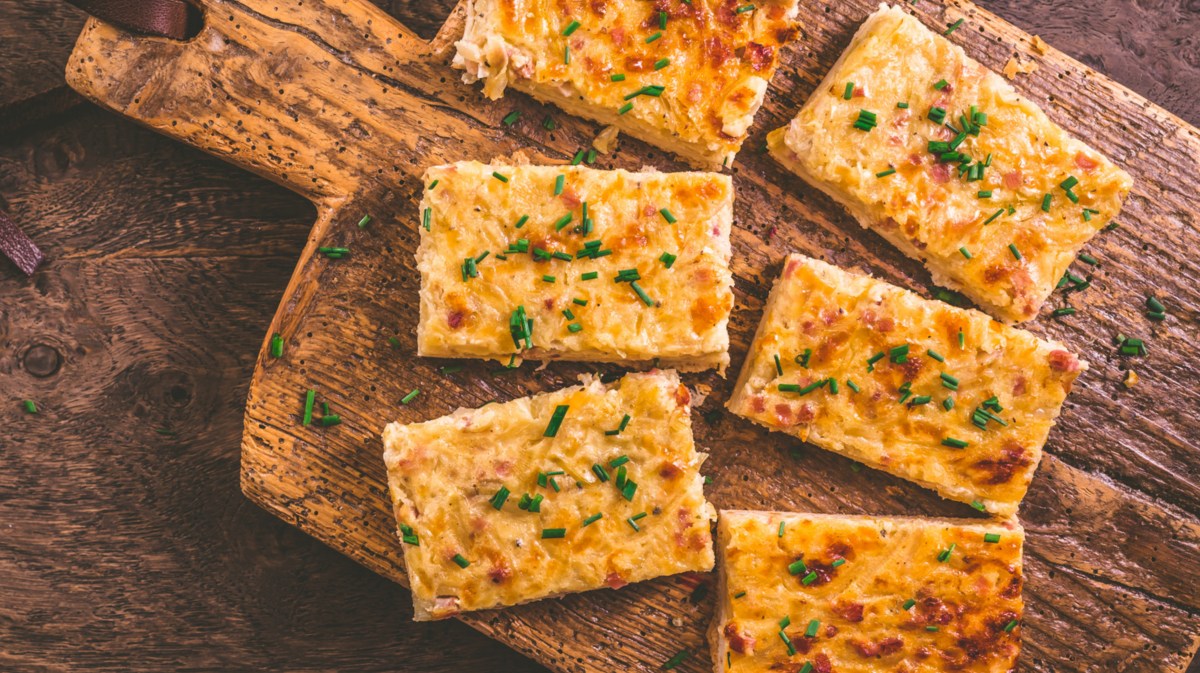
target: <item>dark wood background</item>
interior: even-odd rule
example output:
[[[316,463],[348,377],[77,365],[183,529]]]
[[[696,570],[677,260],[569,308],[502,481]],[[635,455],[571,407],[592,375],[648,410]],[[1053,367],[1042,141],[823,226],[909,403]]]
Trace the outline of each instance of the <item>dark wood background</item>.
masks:
[[[81,102],[63,83],[62,69],[83,16],[53,0],[0,3],[0,206],[25,226],[46,251],[50,263],[31,281],[3,261],[0,267],[0,670],[136,670],[541,671],[537,666],[456,622],[414,624],[407,593],[252,506],[239,493],[237,480],[242,408],[257,349],[314,217],[312,207],[298,196]],[[1200,10],[1194,0],[1064,2],[997,0],[981,4],[1194,123],[1200,123]],[[451,6],[395,0],[384,5],[423,36],[432,36]],[[19,404],[27,396],[39,401],[43,413],[26,417]]]

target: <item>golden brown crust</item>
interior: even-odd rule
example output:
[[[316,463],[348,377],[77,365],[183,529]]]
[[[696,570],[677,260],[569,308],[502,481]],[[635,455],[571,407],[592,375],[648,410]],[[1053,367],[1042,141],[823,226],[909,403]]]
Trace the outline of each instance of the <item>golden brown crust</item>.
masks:
[[[383,437],[390,492],[398,521],[417,620],[445,618],[459,612],[506,606],[556,595],[626,584],[680,572],[710,570],[713,563],[710,524],[715,514],[703,497],[700,466],[706,455],[695,452],[690,425],[690,396],[673,371],[629,374],[609,388],[592,378],[581,386],[453,414],[424,423],[386,426]],[[569,407],[553,437],[545,436],[558,406]],[[562,529],[561,537],[543,538],[546,530]],[[508,490],[496,508],[499,489]]]
[[[730,178],[718,174],[603,171],[579,167],[515,166],[462,162],[428,169],[423,200],[421,242],[417,255],[422,278],[418,350],[425,356],[489,358],[515,364],[523,358],[657,363],[690,371],[713,367],[723,372],[728,360],[727,322],[733,305],[732,278],[729,267],[733,190]],[[511,329],[511,317],[520,306],[532,324],[532,336],[518,346]],[[621,270],[637,269],[637,283],[615,281]],[[478,259],[475,277],[463,277],[466,258]],[[577,230],[586,210],[593,229],[588,235]],[[598,244],[599,255],[586,254],[587,246]],[[566,226],[556,226],[562,217],[571,217]],[[663,254],[675,256],[669,266]]]
[[[934,489],[947,498],[975,504],[996,516],[1014,514],[1036,469],[1048,433],[1073,382],[1087,366],[1059,344],[990,320],[985,314],[922,298],[905,290],[795,254],[786,260],[781,278],[777,282],[728,407],[746,418]],[[832,379],[837,382],[837,392],[827,383],[806,391],[806,387]]]
[[[789,125],[770,134],[769,149],[778,160],[846,206],[864,226],[875,230],[908,255],[924,262],[939,283],[962,291],[998,318],[1015,323],[1033,318],[1084,244],[1117,215],[1133,183],[1128,174],[1050,121],[1042,111],[944,37],[932,33],[900,8],[884,8],[869,17],[825,80]],[[953,143],[953,151],[984,167],[972,169],[929,143]],[[866,132],[853,126],[863,109],[875,115],[877,126]],[[963,132],[963,117],[978,120],[977,135]],[[929,119],[933,107],[946,111],[944,124]],[[980,180],[967,171],[982,170]],[[972,110],[987,117],[971,117]]]
[[[710,632],[716,672],[759,673],[763,672],[864,673],[880,671],[1010,671],[1020,650],[1023,529],[1014,522],[983,524],[962,520],[862,517],[722,510],[718,526],[719,586],[716,615]]]
[[[749,4],[734,0],[544,0],[518,3],[513,0],[473,0],[468,7],[468,21],[463,39],[457,43],[456,66],[466,70],[465,81],[484,80],[484,93],[495,99],[510,85],[567,109],[571,113],[617,125],[625,131],[710,169],[729,163],[745,138],[779,59],[779,50],[797,37],[796,0],[769,0]],[[664,86],[661,95],[625,98],[646,86]],[[613,82],[614,74],[625,79]]]

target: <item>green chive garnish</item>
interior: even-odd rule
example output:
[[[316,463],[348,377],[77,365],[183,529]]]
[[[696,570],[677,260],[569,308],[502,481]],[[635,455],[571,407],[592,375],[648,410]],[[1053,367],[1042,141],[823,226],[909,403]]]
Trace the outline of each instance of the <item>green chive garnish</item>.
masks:
[[[818,579],[818,576],[816,572],[809,572],[801,581],[802,585],[806,586],[810,585]]]
[[[313,409],[315,401],[315,390],[309,388],[306,393],[303,420],[303,425],[307,426],[311,425],[313,414]]]
[[[598,278],[598,272],[588,272],[581,274],[581,280],[592,280]]]
[[[637,281],[631,281],[630,284],[632,288],[646,306],[652,307],[654,305],[654,301],[640,286]]]
[[[1018,620],[1014,619],[1005,626],[1003,630],[1007,633],[1011,633],[1015,628],[1018,624]]]
[[[470,561],[460,554],[455,554],[452,559],[455,564],[456,564],[461,568],[466,568],[470,565]]]
[[[968,447],[969,443],[965,441],[950,437],[942,438],[941,445],[959,449]]]
[[[555,196],[561,195],[563,191],[565,183],[565,175],[561,174],[556,177],[554,191]]]
[[[284,341],[280,334],[274,333],[270,341],[270,348],[269,348],[271,357],[276,358],[282,357],[284,348]]]
[[[856,383],[849,379],[847,379],[846,384],[853,392],[857,393],[862,392],[860,388]]]
[[[566,530],[565,528],[552,528],[548,529],[543,529],[541,535],[541,539],[560,539],[565,538]]]
[[[940,91],[946,88],[949,84],[945,79],[941,79],[933,85],[933,88]]]
[[[820,622],[816,619],[814,619],[809,622],[805,632],[805,636],[811,638],[816,637]]]
[[[953,410],[955,404],[953,397],[947,397],[942,404],[943,408],[947,411]]]
[[[618,111],[618,115],[623,115],[630,111],[634,106],[633,102],[626,102]]]
[[[906,102],[898,102],[896,106],[899,109],[908,109],[910,105]]]
[[[1005,209],[1001,208],[994,213],[983,222],[984,226],[989,224],[1005,213]]]
[[[850,100],[852,99],[855,86],[854,82],[848,81],[846,84],[845,89],[843,95],[844,100]]]
[[[888,169],[877,173],[874,175],[879,178],[887,177],[898,172],[893,167]]]
[[[666,67],[670,64],[670,60],[667,58],[663,58],[655,62],[654,66],[654,70],[660,70]]]
[[[543,275],[542,278],[543,281],[549,283],[556,283],[556,277],[552,275]]]
[[[690,656],[691,652],[688,650],[681,650],[662,665],[662,670],[669,670],[676,667]]]
[[[554,224],[555,230],[560,231],[565,227],[572,221],[573,217],[573,213],[568,212],[558,219]]]
[[[1076,309],[1072,307],[1064,307],[1056,309],[1052,312],[1052,317],[1060,317],[1073,315],[1076,313]]]
[[[610,76],[610,81],[615,82],[620,82],[625,81],[626,75],[622,73],[617,73]]]
[[[664,264],[665,268],[670,269],[675,262],[677,258],[677,256],[668,252],[663,252],[659,259]]]
[[[493,496],[490,500],[492,507],[497,510],[501,510],[509,495],[510,495],[510,491],[502,485],[497,492]]]
[[[1052,195],[1048,193],[1044,195],[1041,205],[1041,211],[1049,213],[1052,201]]]
[[[778,527],[778,532],[777,537],[782,538],[785,531],[786,521],[781,521]],[[797,574],[793,572],[792,574]],[[789,568],[790,570],[790,565]]]
[[[578,29],[581,24],[576,20],[572,20],[566,27],[562,32],[562,36],[569,36]]]
[[[555,437],[569,409],[569,405],[557,405],[549,423],[544,433],[544,437]]]
[[[940,362],[945,362],[944,356],[931,349],[927,349],[927,355],[932,358]]]
[[[643,41],[647,44],[654,42],[662,37],[662,31],[658,31],[644,39],[646,40]]]
[[[602,518],[603,514],[598,512],[598,513],[592,515],[583,520],[582,527],[586,527]]]
[[[993,190],[982,190],[977,193],[977,198],[982,199],[988,199],[992,198],[993,194]]]
[[[669,223],[673,224],[678,221],[668,208],[664,208],[659,211],[662,217]]]
[[[968,249],[964,246],[959,248],[959,252],[967,259],[972,259],[972,255]]]
[[[973,500],[970,504],[974,508],[982,512],[986,512],[986,508],[983,503],[977,500]]]
[[[952,543],[947,549],[943,550],[938,554],[937,559],[940,562],[945,562],[949,559],[953,552],[956,547],[956,543]]]
[[[505,126],[510,126],[516,122],[519,118],[521,114],[520,110],[515,110],[506,115],[502,120],[502,124]]]
[[[1015,244],[1009,244],[1008,248],[1013,257],[1017,260],[1021,260],[1022,256]]]
[[[365,214],[359,221],[357,226],[361,229],[366,227],[372,219],[371,215]],[[430,189],[436,186],[437,180],[436,180],[430,185]]]
[[[916,602],[915,600],[910,598],[903,603],[902,610],[908,610],[914,606]]]
[[[999,534],[990,533],[984,535],[984,543],[998,543],[1002,537]]]
[[[755,5],[749,4],[750,5],[745,5],[738,8],[734,13],[740,14],[753,11],[756,9]]]
[[[413,389],[400,400],[402,404],[406,405],[413,401],[420,393],[419,389]]]
[[[944,33],[945,36],[949,36],[960,27],[964,24],[965,19],[960,18],[955,22],[949,25],[947,29]]]
[[[498,180],[504,183],[509,182],[509,178],[498,171],[493,171],[493,177]]]
[[[36,404],[33,400],[29,399],[25,399],[22,404],[27,414],[38,414],[38,408]]]

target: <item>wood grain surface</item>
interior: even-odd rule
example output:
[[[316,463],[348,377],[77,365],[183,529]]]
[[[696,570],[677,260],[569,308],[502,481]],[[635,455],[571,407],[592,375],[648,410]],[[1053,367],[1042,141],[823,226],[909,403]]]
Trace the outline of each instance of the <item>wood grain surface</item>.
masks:
[[[526,666],[513,657],[490,659],[451,625],[408,625],[406,596],[342,565],[337,580],[323,569],[336,559],[249,509],[231,493],[235,453],[212,440],[233,435],[242,387],[263,327],[313,215],[304,203],[160,139],[92,113],[60,128],[40,129],[4,149],[0,192],[20,195],[10,210],[55,221],[36,228],[58,236],[51,273],[3,295],[0,372],[23,384],[9,397],[44,397],[41,418],[0,411],[24,429],[4,475],[3,520],[21,522],[0,552],[0,568],[16,579],[0,604],[0,663],[40,669],[74,658],[120,669],[125,651],[137,651],[141,667],[404,669],[514,670]],[[1153,340],[1141,390],[1122,394],[1115,360],[1104,347],[1107,325],[1138,326],[1141,288],[1169,279],[1137,262],[1141,244],[1169,248],[1176,233],[1135,231],[1135,210],[1118,233],[1092,246],[1106,257],[1102,296],[1086,296],[1089,316],[1067,326],[1040,321],[1036,330],[1079,345],[1096,367],[1081,384],[1023,512],[1031,535],[1027,669],[1084,670],[1093,662],[1127,661],[1125,670],[1154,670],[1182,662],[1196,632],[1196,455],[1181,409],[1194,405],[1195,388],[1174,391],[1181,404],[1160,405],[1170,380],[1196,380],[1177,341],[1194,333],[1196,297],[1180,292],[1165,334]],[[280,473],[265,476],[299,488],[288,512],[312,530],[362,531],[359,538],[325,539],[362,560],[394,573],[396,552],[379,486],[377,427],[395,414],[408,377],[421,377],[428,398],[407,413],[424,418],[451,408],[558,386],[583,368],[554,367],[550,376],[493,375],[484,367],[469,368],[454,381],[440,381],[425,362],[411,373],[411,308],[362,302],[361,282],[379,295],[412,296],[416,278],[396,271],[411,263],[413,186],[400,177],[418,168],[384,160],[379,188],[327,212],[327,233],[371,252],[317,268],[312,295],[299,291],[285,374],[318,382],[349,423],[285,446],[284,470],[323,456],[346,478],[364,482],[359,501],[321,488],[337,474]],[[653,669],[682,646],[697,646],[695,628],[707,619],[707,602],[693,590],[708,578],[690,578],[574,598],[545,608],[490,615],[477,625],[566,671],[602,660],[619,670]],[[720,414],[697,422],[699,443],[714,449],[714,500],[720,504],[863,511],[962,513],[918,490],[813,449],[762,437]],[[789,248],[820,255],[925,289],[927,279],[763,158],[744,156],[740,174],[759,202],[738,205],[745,259],[740,262],[735,361],[741,357],[775,261]],[[536,153],[560,160],[586,141],[594,128],[570,124],[550,138],[536,125],[546,110],[518,98],[492,107],[451,81],[430,107],[440,114],[453,107],[499,152],[532,143]],[[812,59],[828,59],[840,46],[831,27],[824,50],[797,50],[768,119],[755,126],[760,134],[784,120],[815,84]],[[292,433],[299,391],[289,383],[257,400],[264,417],[284,419],[277,434]],[[595,645],[628,637],[608,616],[619,612],[646,625],[651,653]],[[351,178],[335,167],[305,173],[304,192],[324,196],[327,185]],[[1152,251],[1183,285],[1197,275],[1179,251]],[[1018,84],[1042,102],[1060,85],[1035,73]],[[651,150],[626,142],[612,165],[637,166]],[[1170,159],[1142,152],[1137,138],[1127,141],[1126,165]],[[398,632],[435,635],[436,647],[397,645]],[[505,134],[493,122],[516,104],[525,119]],[[393,377],[377,388],[352,389],[366,370]],[[384,226],[358,233],[352,225],[366,209]],[[1156,213],[1146,197],[1176,198],[1166,189],[1139,195],[1143,218]],[[1134,130],[1150,137],[1167,122],[1159,121]],[[773,248],[762,244],[769,230],[753,222],[774,223]],[[398,353],[385,344],[393,332],[403,341]],[[1177,165],[1175,176],[1187,184],[1189,165]],[[1078,131],[1093,143],[1105,130]],[[251,226],[269,220],[288,224],[267,229]],[[149,182],[130,199],[129,183]],[[700,671],[703,651],[686,664]],[[1048,108],[1060,120],[1074,111]],[[701,410],[718,407],[720,391]],[[368,51],[346,44],[341,54]]]

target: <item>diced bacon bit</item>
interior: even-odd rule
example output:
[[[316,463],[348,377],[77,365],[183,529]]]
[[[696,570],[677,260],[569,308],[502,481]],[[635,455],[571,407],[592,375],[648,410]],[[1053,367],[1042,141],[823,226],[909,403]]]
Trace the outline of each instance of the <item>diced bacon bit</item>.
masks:
[[[650,217],[655,215],[659,212],[659,208],[658,208],[653,204],[647,203],[642,206],[642,215],[645,217]]]
[[[625,57],[624,62],[626,72],[645,72],[651,70],[654,64],[654,60],[644,56],[632,55]],[[655,18],[655,25],[657,25],[657,18]]]
[[[794,649],[800,654],[807,654],[810,652],[815,641],[815,638],[810,638],[801,634],[799,635],[789,635],[792,641]]]
[[[683,474],[683,469],[675,463],[670,461],[665,461],[660,465],[659,472],[660,477],[666,480],[672,480]]]
[[[787,264],[786,273],[791,276],[803,263],[798,259],[791,259]]]
[[[602,17],[606,15],[608,4],[608,0],[592,0],[589,4],[593,14]],[[618,27],[612,30],[622,30]]]
[[[569,187],[566,187],[563,191],[560,197],[565,205],[568,209],[573,209],[579,206],[581,202],[579,195],[576,191]]]
[[[827,654],[823,652],[816,654],[812,661],[814,673],[833,673],[832,664]]]
[[[1049,361],[1049,365],[1053,370],[1071,373],[1080,371],[1081,365],[1077,357],[1073,354],[1064,350],[1058,349],[1050,352],[1048,356]]]
[[[702,550],[711,545],[711,539],[710,530],[707,524],[701,527],[696,526],[695,515],[686,508],[680,508],[677,512],[675,539],[676,545],[680,548],[687,548],[697,551]]]
[[[770,68],[774,62],[774,47],[759,44],[754,42],[750,42],[745,46],[744,57],[748,59],[753,71],[758,72]]]
[[[503,584],[511,578],[512,574],[512,570],[505,560],[501,560],[494,565],[488,572],[488,576],[493,584]]]
[[[604,581],[609,588],[618,589],[628,585],[628,583],[622,576],[622,575],[614,571],[608,573]]]
[[[854,555],[853,547],[847,543],[841,540],[830,543],[826,548],[826,554],[834,559],[852,559]]]
[[[751,654],[754,652],[755,640],[753,636],[747,631],[743,629],[735,622],[731,621],[725,625],[723,632],[730,649],[739,654]]]
[[[794,412],[790,404],[786,403],[777,403],[774,408],[776,420],[776,424],[781,427],[790,427],[795,423],[794,416]]]
[[[466,316],[462,311],[456,310],[451,310],[447,316],[447,324],[452,329],[458,329],[463,323]]]
[[[620,47],[624,45],[626,37],[626,32],[621,26],[611,28],[608,32],[609,36],[615,46]]]
[[[1022,375],[1017,375],[1013,383],[1012,394],[1015,396],[1019,396],[1024,395],[1027,391],[1027,378]]]
[[[933,596],[926,596],[919,599],[913,612],[913,621],[920,625],[945,625],[951,622],[953,618],[953,613],[941,599]]]
[[[697,10],[691,3],[674,0],[655,0],[654,7],[654,16],[657,23],[657,12],[667,12],[670,18],[678,18],[695,16]],[[658,27],[656,22],[655,27]]]
[[[943,184],[948,182],[951,176],[951,169],[948,163],[939,161],[931,165],[929,171],[931,177],[936,184]]]
[[[863,621],[864,607],[863,603],[854,602],[849,603],[841,603],[837,604],[832,608],[834,612],[847,621],[853,623],[857,623]]]
[[[1000,591],[999,595],[1003,598],[1010,599],[1020,596],[1023,582],[1022,576],[1014,570],[1013,574],[1009,581],[1008,585]]]
[[[764,396],[760,394],[756,394],[751,397],[750,402],[750,408],[754,413],[759,414],[765,412],[765,400]]]
[[[984,280],[989,284],[996,284],[1008,277],[1012,272],[1012,268],[1004,264],[995,264],[987,267],[984,271]]]
[[[1100,163],[1081,151],[1075,155],[1075,163],[1077,167],[1086,172],[1092,172],[1100,166]]]
[[[692,103],[697,103],[702,99],[703,93],[702,85],[698,82],[693,82],[689,87],[686,96],[688,101]]]
[[[907,381],[915,380],[924,366],[924,358],[907,358],[904,363],[897,365],[905,374]]]
[[[915,653],[917,660],[923,660],[927,658],[931,655],[931,650],[926,646],[921,646]]]
[[[456,597],[436,597],[433,602],[430,612],[440,618],[449,617],[459,612],[459,599]]]
[[[830,624],[825,627],[825,637],[830,638],[835,637],[840,630],[835,626]]]
[[[556,306],[556,299],[553,297],[548,297],[543,300],[544,307],[548,311],[553,311]]]
[[[1023,447],[1013,439],[1002,450],[1002,456],[997,459],[987,459],[975,462],[973,467],[985,473],[986,477],[985,483],[993,485],[1002,484],[1010,481],[1018,470],[1029,466],[1031,461]]]
[[[739,0],[724,0],[715,9],[714,14],[717,22],[729,28],[736,28],[739,24],[741,17],[736,11],[740,4]]]
[[[867,309],[862,314],[861,321],[875,331],[885,334],[895,330],[895,321],[889,316],[878,316],[873,309]]]
[[[689,390],[686,386],[681,384],[675,390],[674,398],[677,406],[681,408],[688,407],[691,401],[691,394]]]
[[[1022,170],[1015,170],[1004,173],[1002,178],[1003,184],[1007,189],[1015,190],[1021,188],[1024,184],[1024,176]]]
[[[514,463],[508,460],[499,460],[493,462],[493,471],[498,476],[508,476],[511,474]]]
[[[853,641],[851,643],[860,656],[864,658],[872,658],[892,655],[897,651],[902,648],[903,642],[900,638],[893,636],[878,642],[864,641]]]
[[[719,68],[723,66],[732,56],[732,51],[717,35],[705,38],[703,45],[703,53],[707,56],[712,67]]]

